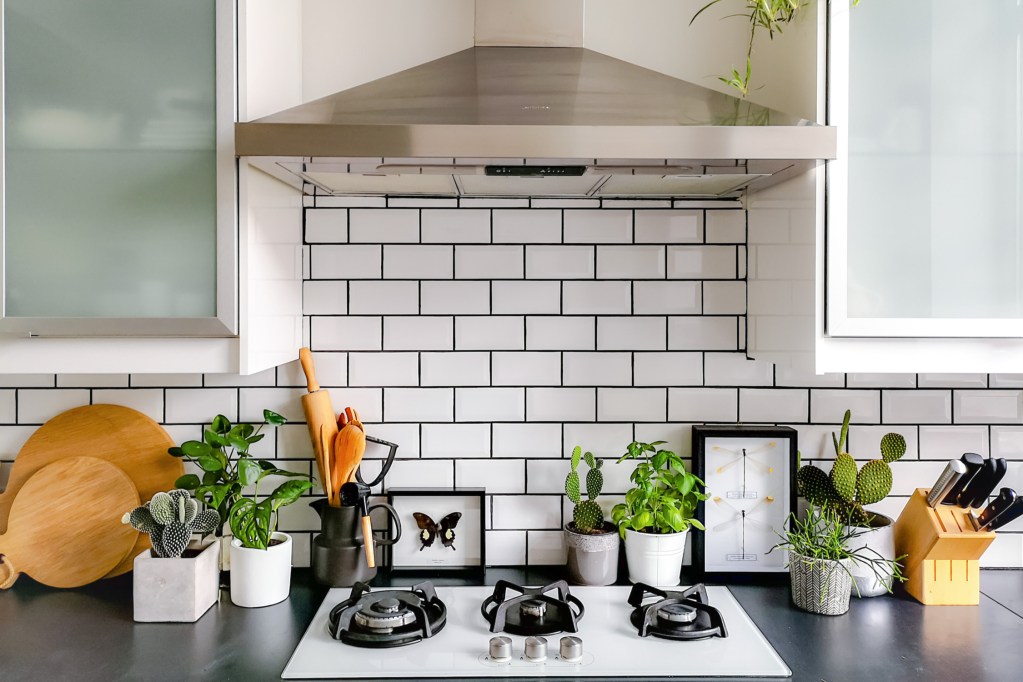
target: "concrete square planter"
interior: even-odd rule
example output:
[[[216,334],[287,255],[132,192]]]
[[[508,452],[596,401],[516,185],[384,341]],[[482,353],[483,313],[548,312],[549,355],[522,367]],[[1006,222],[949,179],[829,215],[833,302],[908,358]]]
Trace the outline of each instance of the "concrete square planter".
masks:
[[[135,622],[196,622],[219,598],[220,543],[216,541],[205,545],[193,541],[188,548],[202,550],[195,557],[167,558],[154,557],[151,550],[138,555],[134,561],[133,586],[134,618]]]

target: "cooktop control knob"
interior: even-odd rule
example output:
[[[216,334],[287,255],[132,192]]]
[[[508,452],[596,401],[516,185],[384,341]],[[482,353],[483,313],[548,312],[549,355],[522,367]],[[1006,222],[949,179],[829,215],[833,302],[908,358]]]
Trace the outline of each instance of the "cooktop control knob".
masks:
[[[580,661],[582,657],[582,641],[579,637],[571,636],[566,636],[561,638],[560,643],[560,657],[563,661],[571,663]]]
[[[506,662],[511,660],[512,652],[512,641],[509,637],[503,636],[498,636],[490,639],[489,644],[489,656],[492,661],[497,662]]]
[[[525,644],[525,660],[537,663],[545,661],[547,657],[547,642],[546,638],[539,636],[526,637]]]

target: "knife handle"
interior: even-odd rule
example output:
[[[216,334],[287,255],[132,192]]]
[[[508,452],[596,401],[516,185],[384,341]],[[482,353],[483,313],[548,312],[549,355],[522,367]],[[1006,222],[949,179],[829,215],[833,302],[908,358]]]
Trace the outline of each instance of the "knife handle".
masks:
[[[941,474],[933,486],[927,497],[927,504],[932,508],[936,507],[945,497],[951,489],[966,472],[968,467],[960,460],[950,460]]]
[[[977,519],[982,530],[999,517],[999,515],[1013,505],[1017,497],[1015,492],[1012,488],[1003,487],[1000,491],[999,495],[984,509]]]
[[[981,455],[974,453],[964,453],[959,460],[967,467],[967,470],[950,489],[946,495],[941,501],[941,504],[954,506],[958,503],[958,499],[960,495],[968,486],[976,474],[983,466],[984,459]]]
[[[1012,505],[996,516],[988,525],[986,530],[993,531],[1004,526],[1023,515],[1023,498],[1017,497]]]

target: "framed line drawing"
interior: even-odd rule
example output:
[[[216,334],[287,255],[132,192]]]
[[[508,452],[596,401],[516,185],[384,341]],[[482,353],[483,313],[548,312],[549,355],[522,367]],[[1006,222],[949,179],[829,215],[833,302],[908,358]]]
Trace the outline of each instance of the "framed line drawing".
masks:
[[[400,540],[391,547],[391,571],[423,571],[483,572],[485,568],[484,488],[392,488],[387,491],[388,503],[394,508],[402,528]]]
[[[786,572],[786,553],[781,550],[769,551],[779,540],[777,533],[783,530],[788,515],[796,510],[797,491],[796,484],[797,432],[790,427],[738,426],[693,426],[693,472],[705,482],[709,498],[698,506],[697,517],[707,528],[704,532],[694,534],[693,563],[708,573]]]

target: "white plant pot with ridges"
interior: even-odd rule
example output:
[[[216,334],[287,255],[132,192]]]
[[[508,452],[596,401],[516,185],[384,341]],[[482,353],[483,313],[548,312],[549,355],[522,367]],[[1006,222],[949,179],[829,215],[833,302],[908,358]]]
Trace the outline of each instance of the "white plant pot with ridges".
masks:
[[[241,541],[234,537],[231,543],[231,565],[230,586],[231,600],[235,605],[243,607],[259,607],[272,605],[287,599],[290,593],[293,542],[289,535],[276,531],[270,538],[284,541],[279,544],[271,546],[264,550],[241,547]]]
[[[641,582],[651,586],[678,586],[681,581],[680,576],[688,530],[677,533],[663,534],[641,533],[626,528],[625,547],[630,582],[634,583]]]
[[[895,547],[893,529],[893,521],[890,517],[872,512],[868,510],[868,514],[874,514],[873,527],[866,529],[853,529],[859,531],[866,531],[848,541],[847,545],[850,552],[865,546],[869,549],[863,553],[867,557],[877,559],[895,560]],[[888,593],[894,576],[887,567],[877,566],[879,576],[869,564],[851,560],[848,566],[855,582],[852,591],[852,596],[868,597],[879,596]]]

